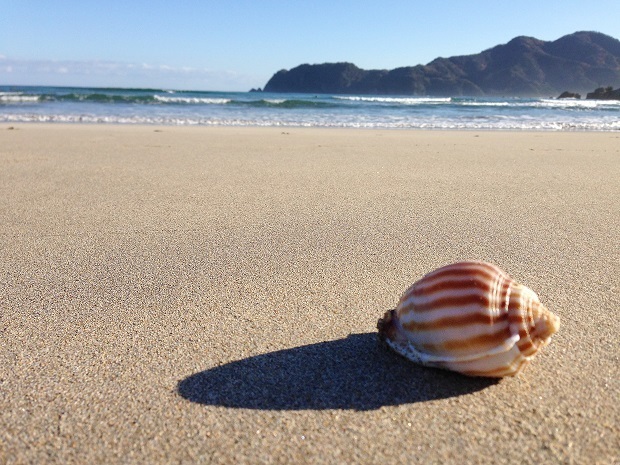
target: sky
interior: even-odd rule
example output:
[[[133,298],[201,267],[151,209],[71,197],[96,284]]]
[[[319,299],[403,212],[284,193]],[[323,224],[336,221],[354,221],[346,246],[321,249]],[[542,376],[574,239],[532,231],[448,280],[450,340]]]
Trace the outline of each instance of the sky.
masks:
[[[0,85],[35,85],[162,88],[185,90],[243,91],[263,86],[275,72],[307,63],[351,62],[364,69],[388,69],[427,63],[438,57],[474,54],[522,35],[550,41],[581,30],[597,31],[620,39],[620,1],[528,0],[511,1],[503,0],[386,0],[376,1],[354,0],[149,0],[0,0]]]

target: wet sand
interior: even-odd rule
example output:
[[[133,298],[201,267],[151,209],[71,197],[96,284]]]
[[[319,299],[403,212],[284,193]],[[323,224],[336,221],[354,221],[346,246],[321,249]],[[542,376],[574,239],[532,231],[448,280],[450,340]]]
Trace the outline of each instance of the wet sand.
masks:
[[[0,463],[523,463],[616,463],[620,460],[619,301],[620,251],[620,133],[555,133],[333,130],[253,128],[187,128],[138,126],[0,125]],[[465,258],[491,261],[537,292],[544,303],[562,318],[561,330],[520,376],[495,382],[412,365],[377,343],[376,321],[412,282],[436,267]]]

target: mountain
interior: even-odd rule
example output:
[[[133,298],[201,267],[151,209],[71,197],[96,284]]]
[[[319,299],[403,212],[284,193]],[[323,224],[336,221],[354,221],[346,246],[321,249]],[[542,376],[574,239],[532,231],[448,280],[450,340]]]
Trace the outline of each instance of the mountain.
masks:
[[[267,83],[263,90],[267,92],[284,92],[393,95],[476,96],[488,95],[535,96],[557,95],[564,91],[585,93],[602,86],[620,86],[620,41],[614,38],[598,32],[577,32],[553,41],[544,41],[524,36],[516,37],[506,44],[499,45],[477,54],[436,59],[425,65],[408,66],[390,70],[363,70],[351,63],[304,64],[289,70],[278,71]]]

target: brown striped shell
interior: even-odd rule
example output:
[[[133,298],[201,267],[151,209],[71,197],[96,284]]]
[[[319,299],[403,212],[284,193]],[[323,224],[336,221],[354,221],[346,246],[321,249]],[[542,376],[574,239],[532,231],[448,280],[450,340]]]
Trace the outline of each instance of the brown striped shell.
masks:
[[[542,305],[537,296],[532,290],[513,281],[508,275],[493,264],[482,262],[462,262],[445,266],[426,275],[410,287],[401,298],[395,310],[388,311],[378,323],[379,335],[393,350],[411,360],[424,365],[456,371],[466,375],[494,377],[513,376],[520,372],[537,352],[549,342],[550,338],[559,328],[559,318]]]

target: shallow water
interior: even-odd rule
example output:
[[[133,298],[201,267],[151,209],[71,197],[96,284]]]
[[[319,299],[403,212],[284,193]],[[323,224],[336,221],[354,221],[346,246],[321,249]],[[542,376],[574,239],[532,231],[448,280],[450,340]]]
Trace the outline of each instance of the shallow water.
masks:
[[[620,101],[583,100],[543,98],[495,98],[384,96],[336,95],[186,91],[158,89],[136,89],[0,86],[0,122],[35,122],[234,126],[266,126],[398,129],[473,129],[496,130],[552,130],[609,131],[620,130]]]

